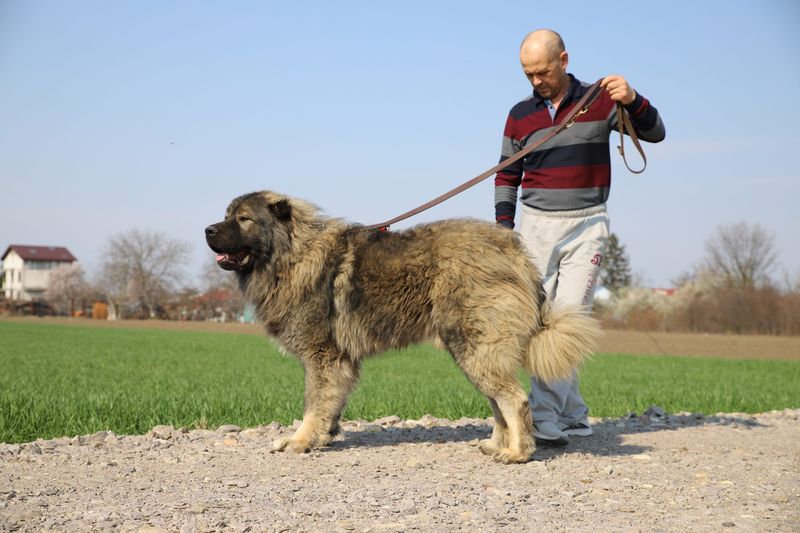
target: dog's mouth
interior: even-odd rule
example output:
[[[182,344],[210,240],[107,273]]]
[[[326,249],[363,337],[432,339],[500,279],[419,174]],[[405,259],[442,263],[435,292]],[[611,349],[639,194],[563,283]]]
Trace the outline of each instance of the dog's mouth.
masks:
[[[217,252],[216,259],[218,266],[226,270],[235,270],[242,271],[252,266],[252,259],[249,248],[236,253],[229,253]]]

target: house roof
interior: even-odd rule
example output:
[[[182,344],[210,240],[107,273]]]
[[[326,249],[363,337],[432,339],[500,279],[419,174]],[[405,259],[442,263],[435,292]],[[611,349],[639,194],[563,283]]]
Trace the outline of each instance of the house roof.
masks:
[[[11,244],[8,247],[0,259],[5,259],[8,254],[13,250],[24,260],[29,261],[65,261],[72,262],[77,260],[65,247],[49,246],[36,246]]]

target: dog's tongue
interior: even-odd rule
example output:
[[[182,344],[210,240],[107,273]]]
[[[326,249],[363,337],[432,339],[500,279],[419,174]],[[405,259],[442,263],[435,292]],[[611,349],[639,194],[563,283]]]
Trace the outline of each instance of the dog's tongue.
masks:
[[[228,254],[217,254],[216,257],[216,261],[219,262],[226,260],[229,257]]]

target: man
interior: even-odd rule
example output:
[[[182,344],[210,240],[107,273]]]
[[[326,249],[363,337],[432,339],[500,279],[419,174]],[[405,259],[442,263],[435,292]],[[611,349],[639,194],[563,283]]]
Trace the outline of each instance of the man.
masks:
[[[518,189],[521,185],[522,209],[519,232],[541,274],[545,291],[555,305],[584,306],[587,310],[591,309],[596,281],[605,251],[609,230],[609,220],[606,208],[610,185],[609,135],[617,126],[615,108],[618,101],[625,108],[640,139],[651,142],[663,141],[665,129],[656,109],[630,86],[623,76],[613,75],[604,78],[601,85],[605,89],[586,113],[578,117],[575,124],[496,175],[495,186],[496,223],[513,229]],[[535,142],[562,121],[589,87],[567,72],[568,56],[561,36],[550,30],[538,30],[526,35],[519,50],[523,71],[533,87],[533,95],[513,106],[506,123],[502,147],[501,162],[521,150],[530,142]],[[579,392],[577,374],[572,379],[550,384],[532,378],[530,399],[537,443],[567,445],[570,436],[588,436],[593,432],[588,422],[588,409]]]

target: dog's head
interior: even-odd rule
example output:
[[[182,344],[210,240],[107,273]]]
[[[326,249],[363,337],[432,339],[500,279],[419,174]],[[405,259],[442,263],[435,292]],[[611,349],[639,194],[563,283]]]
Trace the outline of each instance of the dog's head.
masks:
[[[216,259],[219,266],[224,269],[246,274],[271,262],[277,249],[289,246],[291,231],[292,207],[289,199],[274,193],[266,192],[245,194],[233,200],[228,207],[223,221],[208,226],[205,230],[207,244],[217,255]]]

